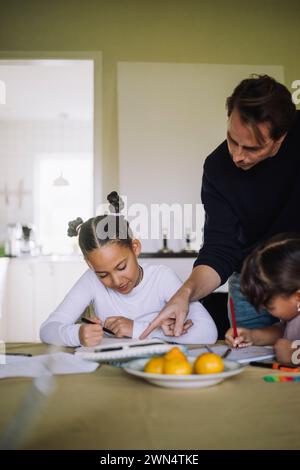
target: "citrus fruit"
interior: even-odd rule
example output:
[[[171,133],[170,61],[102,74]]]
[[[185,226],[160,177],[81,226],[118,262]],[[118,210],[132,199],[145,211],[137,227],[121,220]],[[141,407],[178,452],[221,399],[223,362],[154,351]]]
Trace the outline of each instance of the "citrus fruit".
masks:
[[[164,356],[165,360],[168,360],[176,358],[183,360],[187,360],[186,356],[185,355],[179,347],[174,347],[168,351]]]
[[[154,357],[149,360],[146,364],[144,368],[144,372],[148,373],[161,374],[163,373],[164,359],[163,355],[159,357]]]
[[[223,371],[224,369],[224,363],[221,357],[218,355],[214,353],[204,353],[197,357],[197,358],[194,363],[194,373],[197,374],[210,374],[219,373]]]
[[[175,357],[169,359],[164,362],[163,372],[164,374],[175,375],[187,375],[192,374],[192,365],[188,362],[186,358],[184,359]]]

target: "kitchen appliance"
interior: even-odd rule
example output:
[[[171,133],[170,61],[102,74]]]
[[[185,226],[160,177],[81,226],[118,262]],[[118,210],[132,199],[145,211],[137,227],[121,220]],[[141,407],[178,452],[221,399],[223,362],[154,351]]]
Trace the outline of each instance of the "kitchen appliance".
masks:
[[[16,223],[17,224],[9,224],[7,225],[5,245],[5,255],[11,257],[15,257],[20,255],[20,244],[22,233],[22,229],[20,224]]]
[[[36,247],[34,231],[33,226],[29,225],[22,225],[18,223],[13,224],[8,224],[5,245],[5,255],[11,257],[15,257],[27,255],[33,255],[36,251]]]
[[[36,248],[34,232],[33,227],[30,225],[22,225],[21,229],[22,229],[21,239],[20,244],[20,255],[31,255],[35,254],[35,248]]]

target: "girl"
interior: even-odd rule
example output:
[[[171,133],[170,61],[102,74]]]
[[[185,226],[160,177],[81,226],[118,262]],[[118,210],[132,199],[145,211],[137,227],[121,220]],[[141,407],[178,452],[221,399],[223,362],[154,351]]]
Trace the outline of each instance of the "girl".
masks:
[[[252,345],[275,345],[275,352],[278,361],[285,364],[292,364],[297,354],[293,355],[297,346],[297,341],[293,346],[293,341],[300,340],[300,234],[281,234],[273,238],[254,251],[245,261],[241,275],[241,291],[256,308],[266,307],[272,316],[277,318],[281,321],[272,326],[258,329],[237,328],[237,338],[233,339],[233,328],[229,329],[226,334],[226,341],[230,346],[241,347]]]
[[[137,338],[182,284],[172,270],[162,265],[139,264],[137,258],[141,251],[141,243],[133,237],[128,223],[120,213],[124,205],[116,192],[108,194],[110,214],[95,217],[84,222],[79,218],[69,223],[68,236],[79,236],[79,244],[89,268],[77,282],[57,308],[41,326],[40,335],[42,341],[51,344],[69,346],[94,346],[100,343],[103,335],[103,326],[109,329],[118,337],[128,337]],[[184,327],[184,335],[176,338],[178,343],[215,343],[217,339],[217,329],[211,317],[200,303],[194,301],[190,307],[190,313]],[[170,319],[150,335],[167,340],[174,332],[174,320]],[[85,309],[92,301],[95,313],[94,324],[75,324]]]

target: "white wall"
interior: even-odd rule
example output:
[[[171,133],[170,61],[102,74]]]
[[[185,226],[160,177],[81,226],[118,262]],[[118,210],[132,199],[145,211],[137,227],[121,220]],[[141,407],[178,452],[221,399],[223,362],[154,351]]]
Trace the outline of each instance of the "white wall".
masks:
[[[129,204],[138,202],[150,205],[150,203],[199,203],[203,163],[206,156],[226,137],[226,121],[225,98],[231,94],[234,87],[251,73],[266,73],[283,82],[283,67],[276,66],[152,63],[138,63],[120,62],[118,66],[118,99],[120,174],[120,193],[127,195]],[[143,240],[144,251],[155,251],[161,247],[161,240]],[[182,249],[185,243],[181,240],[170,240],[170,246],[176,251]],[[194,248],[199,249],[203,220],[197,228],[198,238]]]

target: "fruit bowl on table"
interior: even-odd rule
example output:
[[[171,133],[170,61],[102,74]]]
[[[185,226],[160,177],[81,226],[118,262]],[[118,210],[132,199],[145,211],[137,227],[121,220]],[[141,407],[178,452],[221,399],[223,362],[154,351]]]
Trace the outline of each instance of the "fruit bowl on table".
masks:
[[[144,372],[144,368],[148,360],[149,359],[138,359],[129,362],[124,369],[127,373],[145,380],[155,385],[171,388],[200,388],[215,385],[225,380],[242,372],[246,368],[237,362],[226,360],[224,360],[224,371],[219,373],[203,374],[175,375],[177,374],[160,374]],[[191,364],[195,361],[195,357],[188,356],[187,359]]]

